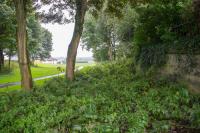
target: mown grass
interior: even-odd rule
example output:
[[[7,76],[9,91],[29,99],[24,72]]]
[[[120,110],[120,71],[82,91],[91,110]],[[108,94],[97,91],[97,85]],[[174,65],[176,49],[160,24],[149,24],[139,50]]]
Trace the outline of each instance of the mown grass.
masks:
[[[34,64],[37,65],[33,67],[33,66],[31,67],[33,78],[36,78],[46,76],[52,75],[60,73],[57,69],[57,67],[62,67],[60,68],[65,69],[66,66],[65,65],[61,65],[43,64]],[[16,62],[12,62],[11,66],[12,66],[13,71],[9,72],[8,70],[4,72],[0,73],[0,84],[12,82],[19,82],[20,80],[20,74],[19,70],[18,65]],[[8,92],[22,89],[20,85],[14,85],[16,86],[11,86],[3,88],[0,88],[0,92]],[[42,86],[46,80],[47,81],[51,79],[45,79],[43,80],[36,81],[35,80],[34,85],[38,86]],[[87,66],[91,66],[96,65],[93,63],[90,64],[86,63],[76,63],[76,67]]]
[[[61,65],[45,64],[35,64],[35,66],[32,66],[31,69],[32,74],[33,78],[36,78],[45,76],[54,75],[60,73],[62,73],[56,69],[58,68],[56,67],[62,67],[60,68],[65,69],[65,65]],[[21,77],[20,78],[20,73],[18,65],[16,62],[12,62],[11,67],[12,65],[12,71],[9,72],[9,71],[5,73],[5,72],[0,73],[0,84],[12,82],[19,82]],[[77,63],[76,66],[77,67],[91,65],[92,65],[94,64],[82,63]]]
[[[32,74],[33,78],[37,78],[40,77],[52,75],[60,73],[61,72],[57,70],[57,67],[60,67],[64,69],[65,68],[64,65],[59,65],[43,64],[37,64],[36,66],[32,66],[31,69]],[[0,84],[12,82],[19,82],[21,77],[20,78],[20,73],[18,65],[16,63],[12,62],[12,71],[11,71],[8,73],[6,73],[0,74]]]
[[[21,85],[14,85],[16,86],[11,86],[3,88],[0,88],[0,93],[9,92],[16,91],[20,91],[21,89]],[[40,87],[47,81],[51,79],[42,79],[44,80],[35,81],[34,84],[35,87]]]

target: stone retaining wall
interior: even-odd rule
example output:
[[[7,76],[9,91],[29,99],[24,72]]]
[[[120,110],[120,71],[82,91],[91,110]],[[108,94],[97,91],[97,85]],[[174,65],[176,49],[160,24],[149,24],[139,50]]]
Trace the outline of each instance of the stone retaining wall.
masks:
[[[169,54],[168,56],[168,60],[166,64],[164,72],[168,74],[175,75],[173,74],[180,76],[179,80],[180,79],[185,83],[186,83],[191,91],[196,93],[200,93],[200,55],[189,56],[184,54],[179,55],[173,54]]]

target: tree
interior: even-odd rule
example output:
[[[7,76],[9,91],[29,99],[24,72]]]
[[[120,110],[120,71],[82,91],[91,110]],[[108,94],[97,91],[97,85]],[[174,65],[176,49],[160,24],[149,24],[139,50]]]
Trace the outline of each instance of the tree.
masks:
[[[77,51],[82,33],[83,31],[83,27],[85,15],[89,5],[92,6],[95,4],[91,2],[93,1],[83,0],[70,0],[62,1],[64,0],[59,1],[45,0],[41,1],[44,2],[41,4],[45,4],[52,5],[48,14],[42,14],[43,18],[43,22],[56,22],[60,23],[67,22],[75,22],[74,31],[72,39],[68,47],[67,60],[67,64],[66,69],[67,67],[66,77],[67,79],[72,80],[74,79],[75,59],[76,60]],[[64,15],[64,10],[67,10],[69,13],[70,18],[65,18]],[[97,2],[97,4],[101,3],[103,2]]]
[[[49,9],[49,13],[47,14],[46,15],[44,11],[41,15],[44,19],[43,22],[70,22],[74,20],[75,22],[74,33],[71,41],[68,48],[67,61],[67,69],[66,76],[69,80],[73,80],[74,78],[74,73],[75,63],[77,52],[77,48],[78,48],[81,37],[83,31],[83,27],[85,15],[87,10],[89,9],[92,13],[92,14],[97,15],[98,13],[102,8],[104,4],[108,4],[106,6],[106,11],[108,12],[119,16],[120,15],[120,11],[119,9],[123,7],[127,2],[134,3],[135,3],[135,1],[129,0],[111,0],[113,1],[102,0],[98,1],[94,0],[55,0],[57,1],[49,0],[41,0],[42,4],[49,5],[53,6]],[[70,17],[71,18],[68,18],[64,17],[64,11],[65,11],[67,10]]]
[[[41,0],[42,3],[40,4],[46,5],[50,5],[51,7],[49,10],[49,12],[47,14],[43,12],[43,13],[39,14],[42,16],[43,20],[43,22],[51,22],[56,23],[54,22],[63,23],[67,22],[67,23],[71,22],[75,22],[74,31],[72,39],[68,47],[67,60],[67,64],[66,68],[67,68],[66,76],[69,80],[73,80],[74,78],[74,73],[76,56],[78,47],[82,33],[83,29],[84,19],[88,6],[89,3],[88,0],[61,0],[57,1],[49,0]],[[66,18],[64,15],[64,11],[67,10],[69,14],[70,18]]]
[[[2,48],[0,48],[0,70],[1,72],[3,65],[4,67],[4,57]]]
[[[129,58],[133,57],[134,49],[133,43],[134,39],[134,35],[136,27],[137,27],[138,15],[135,9],[136,8],[130,7],[128,4],[123,10],[122,8],[122,13],[124,14],[123,18],[118,21],[116,28],[117,32],[117,36],[118,44],[116,49],[117,57],[120,58]]]
[[[6,0],[4,0],[0,2],[0,21],[1,19],[0,24],[0,45],[1,43],[0,48],[0,72],[1,70],[4,65],[4,56],[5,52],[7,52],[9,48],[10,52],[12,49],[13,51],[15,46],[14,45],[15,41],[14,36],[15,38],[15,32],[14,15],[14,10],[10,7],[8,5]]]
[[[79,44],[83,29],[84,20],[87,8],[87,0],[76,0],[76,9],[75,22],[75,26],[73,36],[71,41],[68,47],[67,60],[67,66],[66,71],[67,69],[67,73],[66,77],[70,80],[72,80],[74,79],[74,75],[75,63],[76,59],[77,51]]]
[[[85,21],[83,36],[82,35],[83,47],[84,47],[88,50],[92,50],[93,54],[94,57],[96,61],[104,61],[111,60],[109,61],[115,60],[116,54],[116,43],[117,39],[116,28],[116,23],[118,20],[114,17],[112,17],[105,14],[107,13],[101,13],[98,18],[99,19],[96,19],[92,16],[89,13],[88,16],[86,18],[86,23]]]
[[[14,43],[10,43],[6,46],[8,47],[4,50],[5,53],[8,57],[8,67],[10,71],[11,69],[11,60],[12,56],[16,55],[16,42],[14,39]]]
[[[51,57],[51,52],[53,48],[52,47],[53,44],[52,39],[52,34],[47,30],[43,28],[41,30],[42,34],[41,39],[41,45],[39,54],[39,58],[42,60],[46,59]]]
[[[35,59],[37,59],[40,51],[42,35],[41,30],[41,26],[38,20],[36,19],[35,14],[36,13],[31,13],[31,14],[27,16],[27,30],[28,36],[27,40],[28,50],[29,55],[31,64],[34,64]]]
[[[27,8],[28,1],[26,0],[14,0],[15,8],[16,12],[17,28],[17,42],[18,58],[21,75],[21,85],[25,90],[30,91],[32,89],[33,85],[32,81],[32,77],[30,69],[30,63],[28,54],[27,43],[27,32],[26,28],[27,24],[26,22]]]
[[[50,54],[52,50],[52,35],[49,31],[42,27],[40,23],[39,24],[39,20],[35,17],[35,13],[32,13],[32,14],[28,16],[28,21],[27,25],[28,29],[28,49],[32,65],[34,63],[35,59],[38,59],[43,60],[50,57]]]

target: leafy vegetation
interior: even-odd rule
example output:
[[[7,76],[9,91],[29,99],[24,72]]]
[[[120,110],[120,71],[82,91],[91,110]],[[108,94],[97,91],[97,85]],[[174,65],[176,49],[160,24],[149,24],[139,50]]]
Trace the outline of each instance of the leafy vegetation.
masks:
[[[3,132],[123,132],[166,132],[173,131],[182,132],[180,131],[196,132],[200,131],[199,123],[200,121],[200,105],[199,101],[200,97],[190,94],[186,88],[178,84],[173,80],[169,78],[156,78],[151,72],[151,76],[137,74],[134,65],[131,61],[122,61],[119,62],[100,65],[93,67],[86,67],[82,70],[76,73],[76,81],[74,82],[67,81],[63,78],[56,78],[47,82],[45,86],[40,88],[34,89],[34,91],[29,93],[25,92],[1,93],[0,100],[0,131]]]
[[[16,86],[0,89],[0,132],[6,133],[15,132],[35,133],[50,132],[59,132],[64,133],[79,132],[83,133],[92,132],[149,133],[166,133],[170,132],[187,133],[200,133],[200,95],[189,92],[188,88],[177,81],[180,80],[179,73],[193,72],[194,75],[185,75],[194,80],[195,87],[199,85],[199,77],[194,77],[200,73],[200,69],[193,70],[189,68],[198,64],[194,55],[199,54],[200,45],[200,0],[161,0],[102,0],[98,1],[92,0],[39,0],[12,0],[1,0],[0,5],[0,49],[0,83],[19,81],[21,76],[21,83],[23,90],[19,90],[20,86]],[[52,49],[52,34],[47,30],[41,27],[39,20],[46,23],[64,23],[75,22],[73,38],[68,46],[66,78],[61,76],[48,81],[42,80],[35,83],[36,87],[33,87],[32,78],[44,76],[60,73],[63,69],[63,66],[44,65],[44,64],[32,67],[30,72],[30,61],[37,59],[43,60],[50,57],[50,53]],[[82,69],[75,69],[77,50],[82,37],[83,47],[93,52],[95,60],[99,62],[96,66],[90,67],[86,66]],[[166,72],[159,73],[160,69],[167,61],[168,54],[184,55],[179,60],[183,58],[186,63],[179,62],[177,66],[185,70],[178,71],[176,75],[162,76]],[[10,58],[18,52],[19,65],[14,64],[14,68],[11,72],[12,63]],[[8,62],[8,70],[4,59],[5,54],[9,57]],[[50,12],[38,10],[42,7],[48,7]],[[68,12],[68,18],[64,15]]]
[[[98,18],[94,17],[89,13],[86,19],[83,36],[84,47],[93,51],[96,61],[101,61],[110,60],[109,58],[110,54],[118,59],[131,57],[135,59],[136,63],[140,65],[141,68],[150,68],[153,66],[159,67],[165,64],[167,59],[166,56],[171,53],[178,54],[186,54],[190,56],[198,54],[200,49],[199,44],[199,34],[198,13],[195,11],[198,10],[198,3],[191,0],[172,0],[166,1],[152,0],[142,4],[138,2],[136,5],[132,6],[128,5],[124,6],[121,10],[122,17],[117,16],[119,15],[107,14],[104,10],[100,12]]]
[[[17,52],[16,47],[16,34],[15,36],[16,30],[16,20],[14,12],[15,12],[14,8],[11,3],[7,0],[2,0],[0,3],[0,17],[2,21],[1,20],[0,27],[1,30],[0,35],[0,44],[1,42],[0,51],[1,58],[0,65],[0,71],[4,71],[4,55],[6,55],[9,57],[9,61],[10,61],[12,56],[16,55]],[[39,59],[43,60],[50,57],[50,53],[52,50],[52,37],[51,33],[47,30],[43,28],[39,22],[38,18],[35,17],[35,13],[30,13],[32,14],[28,14],[27,23],[27,29],[28,37],[27,41],[28,45],[28,49],[31,61],[34,62],[35,59]]]

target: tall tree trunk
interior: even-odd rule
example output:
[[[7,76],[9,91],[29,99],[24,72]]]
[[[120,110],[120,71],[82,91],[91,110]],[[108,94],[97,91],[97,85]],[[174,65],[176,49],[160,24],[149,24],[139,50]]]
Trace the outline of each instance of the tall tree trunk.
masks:
[[[69,79],[71,82],[74,78],[74,74],[75,64],[76,59],[77,51],[79,44],[81,36],[83,31],[84,19],[86,13],[87,7],[87,0],[76,0],[76,7],[77,7],[76,11],[75,20],[75,24],[73,36],[71,41],[68,47],[67,60],[67,64],[66,69],[67,67],[66,78]]]
[[[2,64],[0,59],[0,73],[2,70]]]
[[[112,61],[113,59],[112,44],[109,40],[109,44],[108,42],[109,46],[108,47],[108,51],[109,61]]]
[[[31,74],[29,60],[27,48],[27,40],[26,23],[26,0],[14,0],[15,5],[16,9],[16,13],[17,27],[17,42],[18,58],[21,75],[21,84],[22,88],[28,91],[30,91],[31,90],[33,85],[32,84],[32,76]]]
[[[107,29],[108,31],[107,43],[108,45],[108,53],[109,61],[112,61],[113,59],[113,54],[112,41],[112,33],[111,29]]]
[[[113,59],[115,62],[116,58],[116,43],[114,39],[113,44]]]
[[[112,46],[113,58],[114,62],[116,59],[116,38],[114,30],[114,28],[112,28],[111,36],[112,40]]]
[[[3,50],[4,49],[0,48],[0,71],[2,71],[2,69],[4,66],[4,59]]]
[[[1,72],[4,65],[4,59],[3,54],[3,50],[4,49],[0,48],[0,70]]]
[[[11,68],[11,53],[9,53],[9,61],[8,59],[9,71]]]

